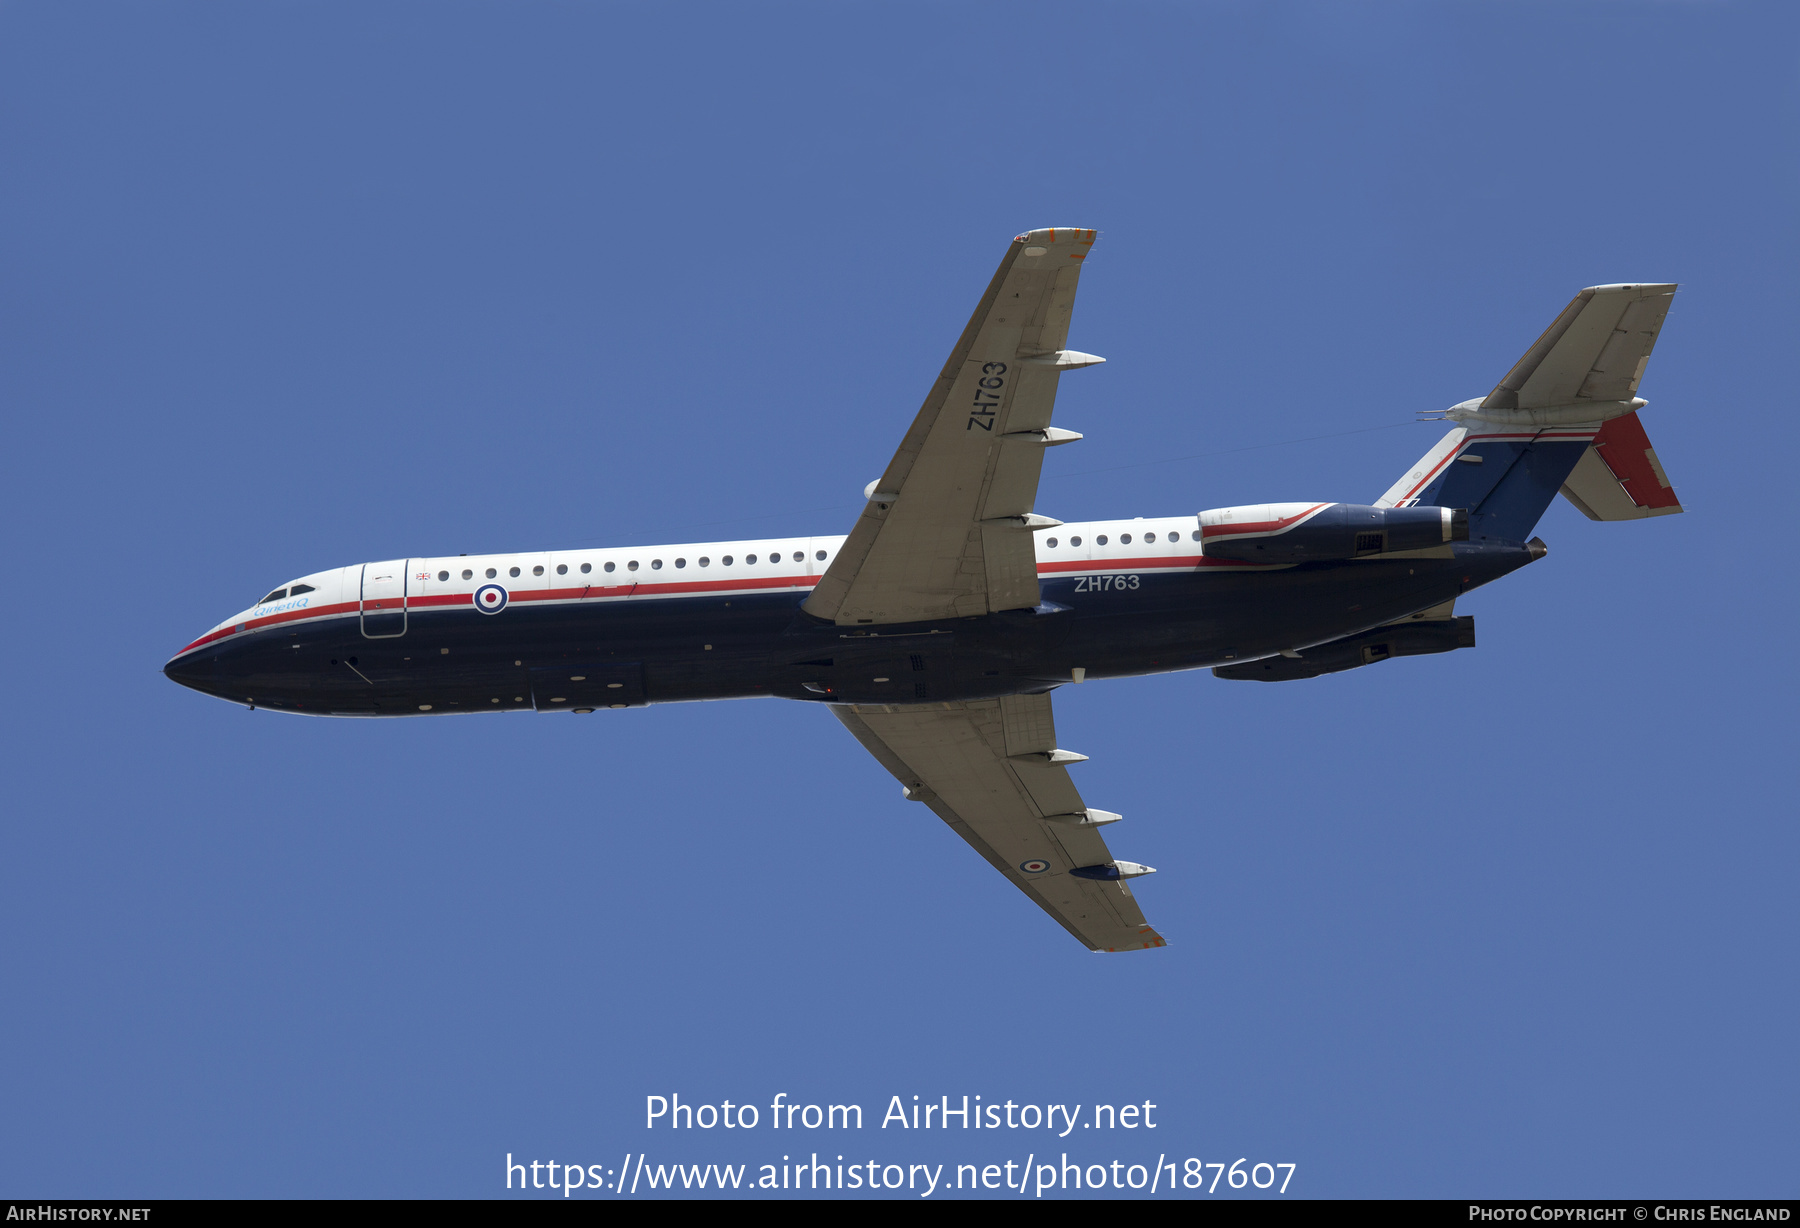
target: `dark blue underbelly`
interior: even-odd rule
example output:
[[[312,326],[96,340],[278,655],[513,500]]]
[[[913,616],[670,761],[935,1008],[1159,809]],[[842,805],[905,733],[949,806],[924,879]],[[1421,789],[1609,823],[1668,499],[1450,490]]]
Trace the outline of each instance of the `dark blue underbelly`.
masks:
[[[819,701],[886,703],[953,701],[1039,690],[1068,681],[1077,668],[1093,679],[1213,666],[1321,643],[1405,616],[1505,574],[1530,560],[1524,548],[1460,544],[1453,560],[1401,559],[1312,564],[1277,571],[1063,575],[1044,579],[1039,608],[932,624],[853,629],[821,623],[799,611],[805,594],[643,599],[534,606],[518,603],[492,617],[467,608],[413,610],[402,637],[368,640],[356,615],[247,633],[185,657],[170,670],[178,682],[234,702],[323,715],[409,715],[517,709],[588,710],[662,702],[772,695]]]

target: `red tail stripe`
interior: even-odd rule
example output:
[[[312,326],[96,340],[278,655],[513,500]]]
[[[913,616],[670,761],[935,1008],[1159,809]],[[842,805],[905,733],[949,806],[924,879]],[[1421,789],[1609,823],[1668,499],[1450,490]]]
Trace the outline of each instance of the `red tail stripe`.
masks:
[[[1653,508],[1680,506],[1672,487],[1664,485],[1652,461],[1653,449],[1636,411],[1606,422],[1593,441],[1601,458],[1638,506]]]

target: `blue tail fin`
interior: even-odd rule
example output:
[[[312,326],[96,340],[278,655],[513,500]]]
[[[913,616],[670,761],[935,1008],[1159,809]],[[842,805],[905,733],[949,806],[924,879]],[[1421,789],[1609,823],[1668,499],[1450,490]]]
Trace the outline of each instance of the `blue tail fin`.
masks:
[[[1381,506],[1429,505],[1469,509],[1471,539],[1488,538],[1524,542],[1593,441],[1597,426],[1536,431],[1455,428],[1377,504]]]
[[[1493,538],[1522,543],[1560,490],[1594,519],[1624,519],[1682,510],[1636,419],[1638,386],[1676,289],[1674,283],[1626,283],[1584,288],[1487,396],[1455,406],[1442,415],[1460,423],[1377,503],[1382,507],[1429,505],[1468,509],[1470,539]],[[1573,487],[1566,486],[1581,465]]]

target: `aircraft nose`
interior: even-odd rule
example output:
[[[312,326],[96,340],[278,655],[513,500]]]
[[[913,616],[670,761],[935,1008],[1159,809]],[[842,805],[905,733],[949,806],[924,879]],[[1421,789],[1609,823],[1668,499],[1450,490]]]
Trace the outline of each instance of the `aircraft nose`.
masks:
[[[181,685],[204,692],[210,690],[216,679],[215,659],[210,652],[201,651],[184,654],[169,661],[162,670],[167,678]]]

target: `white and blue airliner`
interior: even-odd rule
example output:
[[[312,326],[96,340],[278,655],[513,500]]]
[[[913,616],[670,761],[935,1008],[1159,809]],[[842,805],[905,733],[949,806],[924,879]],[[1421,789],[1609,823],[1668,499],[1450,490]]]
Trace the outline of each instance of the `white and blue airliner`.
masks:
[[[1273,503],[1167,516],[1063,524],[1033,511],[1044,450],[1081,437],[1050,424],[1060,375],[1104,360],[1065,347],[1078,280],[1096,232],[1055,227],[1017,236],[849,535],[373,561],[290,579],[183,648],[164,668],[181,685],[250,708],[317,716],[436,716],[518,710],[586,714],[664,702],[762,696],[823,703],[902,786],[1091,950],[1119,951],[1164,946],[1126,881],[1153,871],[1112,855],[1100,830],[1121,816],[1085,804],[1066,767],[1085,758],[1056,744],[1051,693],[1067,683],[1207,667],[1224,679],[1286,681],[1474,646],[1473,619],[1453,612],[1459,596],[1545,556],[1533,528],[1559,491],[1593,520],[1638,519],[1683,511],[1639,421],[1638,387],[1676,286],[1636,282],[1583,289],[1490,393],[1444,411],[1454,429],[1373,504]]]

